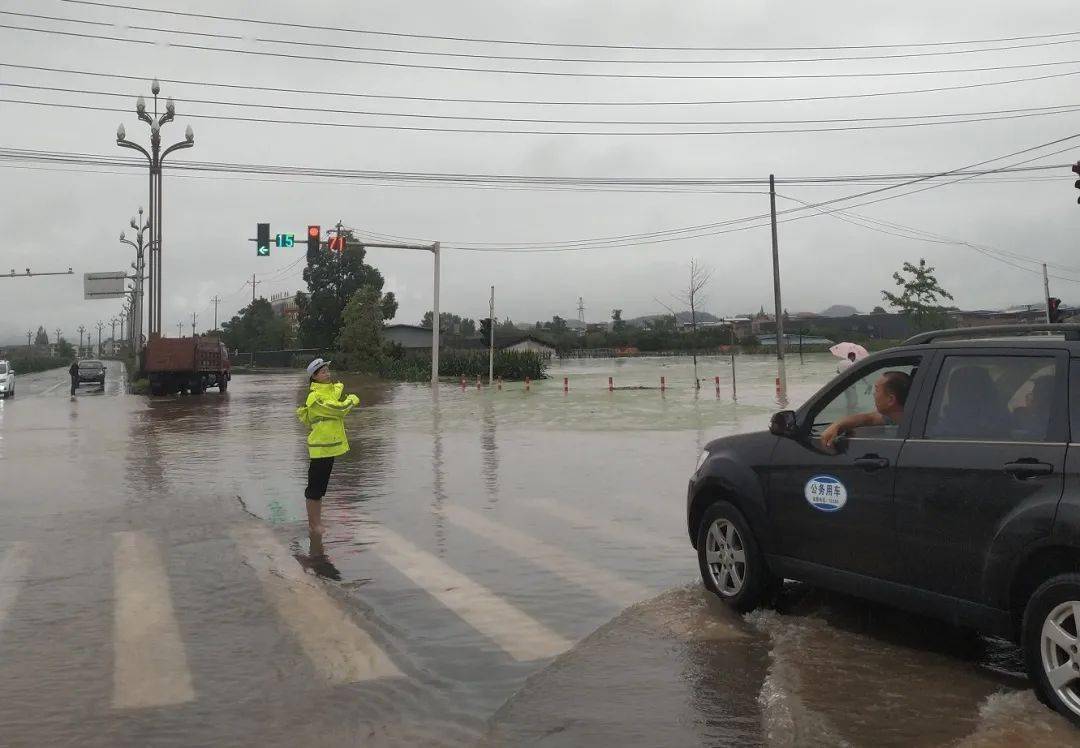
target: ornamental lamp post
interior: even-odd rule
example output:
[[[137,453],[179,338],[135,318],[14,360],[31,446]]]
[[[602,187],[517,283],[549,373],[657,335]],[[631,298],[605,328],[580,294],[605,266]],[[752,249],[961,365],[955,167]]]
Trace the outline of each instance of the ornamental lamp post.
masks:
[[[149,168],[150,234],[148,246],[150,250],[149,265],[149,286],[148,332],[150,337],[162,334],[162,215],[162,168],[165,158],[174,151],[194,147],[194,133],[189,125],[185,131],[185,139],[161,150],[161,128],[175,118],[175,105],[171,97],[165,101],[165,113],[159,115],[158,106],[159,82],[154,78],[151,87],[154,103],[152,116],[147,110],[146,100],[140,95],[136,103],[136,112],[140,120],[148,124],[150,128],[150,150],[127,139],[125,127],[122,123],[118,126],[116,142],[118,146],[138,151],[147,159]]]

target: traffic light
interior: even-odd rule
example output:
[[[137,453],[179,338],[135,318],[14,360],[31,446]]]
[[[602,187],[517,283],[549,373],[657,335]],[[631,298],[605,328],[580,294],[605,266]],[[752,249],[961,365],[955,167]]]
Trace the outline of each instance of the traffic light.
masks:
[[[1062,320],[1062,315],[1060,308],[1061,300],[1056,297],[1049,297],[1047,301],[1048,305],[1048,319],[1050,323],[1060,323]]]
[[[483,318],[479,320],[480,328],[480,335],[482,340],[486,343],[490,342],[491,338],[492,321],[491,318]]]
[[[316,261],[320,247],[321,227],[318,225],[309,225],[307,229],[307,259],[310,264]]]
[[[336,235],[329,238],[327,244],[329,250],[333,251],[344,252],[346,245],[346,241],[344,235]]]
[[[1078,175],[1080,175],[1080,162],[1078,162],[1072,166],[1072,171]],[[1080,179],[1077,179],[1074,183],[1074,187],[1080,191]],[[1077,199],[1078,204],[1080,204],[1080,196]]]
[[[257,223],[257,235],[256,239],[257,249],[257,256],[270,256],[270,223]]]

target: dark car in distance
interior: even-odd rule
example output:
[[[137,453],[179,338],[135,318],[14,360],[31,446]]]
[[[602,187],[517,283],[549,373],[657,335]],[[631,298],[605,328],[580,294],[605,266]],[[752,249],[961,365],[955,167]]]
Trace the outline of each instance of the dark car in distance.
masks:
[[[78,361],[78,370],[77,385],[82,383],[89,382],[98,383],[104,387],[106,367],[102,361],[86,359]]]
[[[708,444],[689,483],[687,525],[705,586],[740,612],[768,604],[783,579],[792,579],[916,612],[1019,642],[1038,697],[1080,726],[1080,324],[1047,324],[954,330],[918,335],[898,347],[864,358],[835,378],[797,410],[775,413],[768,431],[721,438]],[[824,429],[843,416],[874,410],[873,383],[886,371],[905,372],[911,383],[898,423],[860,428],[827,449],[819,439]]]

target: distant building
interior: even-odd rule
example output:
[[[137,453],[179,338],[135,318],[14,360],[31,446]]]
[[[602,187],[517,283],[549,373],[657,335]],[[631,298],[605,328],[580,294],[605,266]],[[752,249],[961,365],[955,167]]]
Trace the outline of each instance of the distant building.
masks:
[[[269,300],[273,311],[276,316],[287,318],[294,323],[298,323],[299,308],[295,300],[295,293],[285,291],[273,294]]]
[[[526,351],[538,353],[545,358],[550,358],[556,354],[556,348],[545,340],[532,335],[524,335],[511,338],[496,338],[495,344],[496,350],[519,351]]]
[[[785,347],[790,350],[795,349],[801,344],[805,346],[831,346],[835,344],[835,341],[824,337],[808,334],[800,336],[798,333],[791,333],[785,332],[784,337]],[[768,347],[775,347],[777,338],[776,333],[758,336],[758,341],[761,346]]]
[[[416,350],[425,349],[430,351],[432,347],[432,329],[414,325],[404,324],[394,324],[384,326],[382,332],[384,339],[399,345],[406,350]],[[440,349],[445,344],[440,340]]]

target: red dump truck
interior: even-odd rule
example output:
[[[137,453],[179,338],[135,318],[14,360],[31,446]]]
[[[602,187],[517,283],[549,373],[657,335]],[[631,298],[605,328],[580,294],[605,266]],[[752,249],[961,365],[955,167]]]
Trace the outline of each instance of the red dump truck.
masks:
[[[149,379],[151,394],[162,395],[188,391],[193,394],[201,394],[209,387],[217,386],[221,392],[226,392],[231,375],[231,366],[225,345],[215,337],[197,336],[186,338],[166,338],[154,336],[147,342],[143,352],[142,365],[144,376]]]

